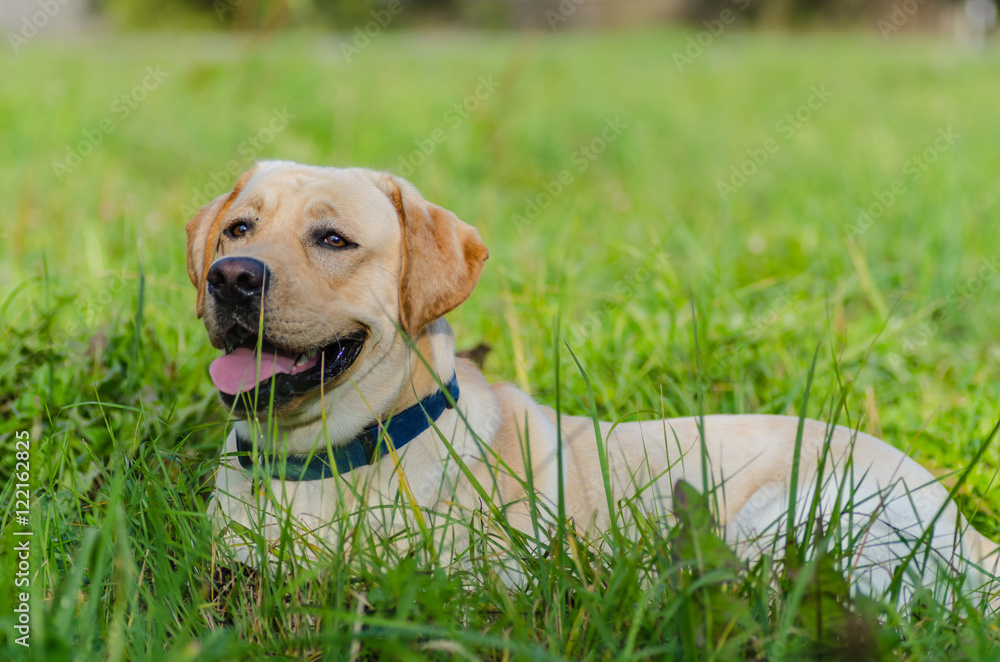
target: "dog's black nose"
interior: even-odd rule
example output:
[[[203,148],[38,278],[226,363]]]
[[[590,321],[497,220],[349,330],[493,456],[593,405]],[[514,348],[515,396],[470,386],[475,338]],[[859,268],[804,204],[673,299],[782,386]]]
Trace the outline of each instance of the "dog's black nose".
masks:
[[[208,292],[218,301],[234,304],[247,303],[252,300],[259,303],[269,279],[269,272],[265,264],[257,259],[242,257],[228,257],[217,260],[211,267],[207,275]]]

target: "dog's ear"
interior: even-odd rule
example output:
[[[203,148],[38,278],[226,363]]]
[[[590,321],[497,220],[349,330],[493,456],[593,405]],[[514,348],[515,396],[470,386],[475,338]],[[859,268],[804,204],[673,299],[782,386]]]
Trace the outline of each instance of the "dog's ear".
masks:
[[[222,194],[214,199],[204,207],[186,224],[187,244],[187,268],[190,279],[198,290],[197,301],[197,315],[199,319],[203,314],[205,290],[205,278],[217,251],[222,229],[221,225],[226,213],[241,191],[252,174],[252,170],[242,175],[231,192]]]
[[[414,338],[426,325],[454,309],[469,297],[480,277],[488,252],[475,228],[459,220],[455,214],[424,199],[413,185],[399,177],[385,173],[376,173],[376,184],[387,195],[394,206],[400,219],[402,236],[402,267],[399,284],[400,318],[403,329]]]

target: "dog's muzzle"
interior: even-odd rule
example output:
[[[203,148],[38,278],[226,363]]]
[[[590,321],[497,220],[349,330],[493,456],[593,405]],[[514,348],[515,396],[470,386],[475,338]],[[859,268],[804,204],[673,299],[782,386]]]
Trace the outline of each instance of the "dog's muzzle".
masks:
[[[366,329],[355,329],[332,339],[305,347],[292,347],[268,336],[266,319],[261,315],[273,276],[263,261],[254,258],[233,256],[221,258],[212,264],[206,278],[207,291],[215,303],[214,318],[222,336],[219,342],[226,354],[213,361],[209,371],[224,403],[242,413],[255,409],[267,409],[271,404],[281,408],[296,396],[310,393],[335,379],[352,366],[363,348],[367,335]]]
[[[224,257],[213,263],[206,277],[208,293],[218,303],[230,308],[243,308],[249,306],[259,306],[262,298],[267,289],[270,273],[265,264],[257,259],[245,257]]]

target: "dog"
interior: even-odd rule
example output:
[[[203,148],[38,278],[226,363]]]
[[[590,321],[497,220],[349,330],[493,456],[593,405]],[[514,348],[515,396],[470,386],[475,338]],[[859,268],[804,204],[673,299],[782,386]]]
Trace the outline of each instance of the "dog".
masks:
[[[597,538],[614,525],[629,531],[629,503],[670,526],[674,485],[680,480],[716,495],[719,522],[729,543],[747,559],[781,548],[793,476],[803,519],[814,494],[819,496],[817,512],[854,541],[851,582],[869,592],[885,591],[902,559],[920,554],[923,581],[942,570],[963,575],[967,589],[982,589],[996,569],[997,546],[967,525],[943,486],[913,459],[872,435],[811,420],[771,415],[718,415],[612,424],[555,413],[509,383],[489,384],[475,364],[456,357],[453,334],[444,316],[472,295],[489,253],[476,230],[451,212],[424,199],[412,184],[392,174],[359,168],[338,169],[267,160],[241,176],[232,191],[215,198],[187,223],[187,265],[211,344],[224,352],[208,369],[221,398],[237,419],[225,442],[209,513],[237,558],[250,564],[281,551],[283,537],[306,558],[346,548],[361,517],[368,532],[403,542],[415,519],[428,531],[444,561],[459,563],[470,553],[470,522],[504,518],[511,529],[537,541],[563,511],[577,532]]]

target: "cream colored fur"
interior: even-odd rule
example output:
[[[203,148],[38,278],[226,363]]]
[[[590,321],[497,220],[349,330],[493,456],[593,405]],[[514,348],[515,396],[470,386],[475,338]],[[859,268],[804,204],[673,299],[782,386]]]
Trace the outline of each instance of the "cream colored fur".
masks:
[[[442,292],[434,292],[433,268],[421,275],[421,300],[436,300],[438,308],[458,306],[475,284],[485,252],[472,228],[424,201],[408,183],[382,173],[267,162],[247,173],[217,226],[250,211],[260,217],[263,230],[244,243],[219,243],[220,255],[252,255],[277,272],[279,288],[269,293],[264,307],[275,314],[273,333],[292,348],[362,324],[372,331],[362,355],[344,377],[276,414],[276,434],[263,434],[257,421],[238,421],[226,441],[210,512],[239,558],[258,563],[256,543],[235,522],[276,543],[288,525],[298,551],[310,557],[350,548],[355,516],[363,517],[364,530],[389,538],[406,527],[431,529],[444,563],[467,561],[471,529],[488,520],[489,507],[461,470],[464,463],[514,527],[533,538],[540,523],[543,537],[550,531],[558,499],[556,414],[510,384],[488,385],[475,365],[455,357],[453,333],[442,316],[411,329],[422,360],[400,336],[401,312],[408,291],[399,284],[421,259],[468,262],[452,270]],[[599,425],[610,469],[613,505],[633,500],[670,527],[672,486],[682,478],[700,489],[714,490],[727,539],[747,558],[780,548],[792,472],[792,458],[800,419],[780,416],[720,415]],[[839,495],[841,508],[852,502],[852,512],[840,519],[843,535],[857,536],[853,579],[862,590],[884,590],[896,565],[939,513],[930,543],[934,561],[923,568],[926,582],[942,569],[966,574],[966,588],[983,586],[997,562],[996,546],[966,524],[944,488],[925,468],[884,442],[867,434],[806,420],[804,430],[798,486],[803,517],[816,485],[817,464],[828,447],[828,462],[819,511],[828,522]],[[300,482],[252,478],[234,459],[236,429],[271,453],[304,453],[345,442],[375,420],[409,407],[456,373],[461,390],[457,411],[447,409],[435,425],[392,456],[333,479]],[[595,540],[612,525],[592,420],[564,415],[561,422],[566,513],[580,532]],[[313,256],[301,237],[311,209],[329,210],[366,252],[349,263]],[[457,240],[459,249],[429,257],[406,252],[435,242],[407,239],[409,216],[422,206],[433,207],[428,228]],[[221,198],[189,225],[192,280],[203,278],[201,264],[211,264],[209,226],[223,207]],[[533,518],[524,487],[527,457],[538,507]],[[206,298],[206,324],[213,335],[212,303]],[[490,551],[505,555],[502,532]],[[709,485],[703,484],[703,449],[708,462]],[[504,575],[520,582],[515,568]],[[618,523],[630,531],[628,518]]]

